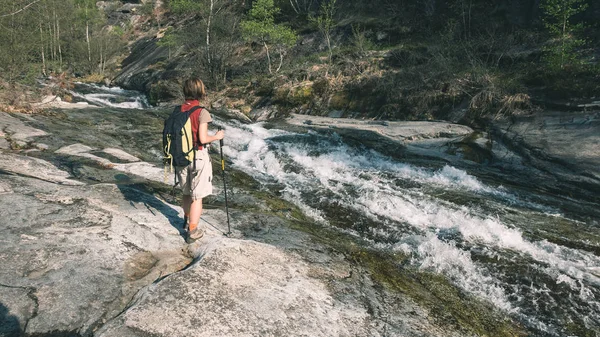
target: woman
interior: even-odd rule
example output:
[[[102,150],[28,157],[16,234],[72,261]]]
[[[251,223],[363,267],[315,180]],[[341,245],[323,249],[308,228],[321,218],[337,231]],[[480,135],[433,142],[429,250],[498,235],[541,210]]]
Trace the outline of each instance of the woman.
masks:
[[[178,175],[178,180],[183,191],[182,207],[184,211],[184,218],[186,230],[186,242],[191,243],[201,238],[205,231],[199,227],[199,222],[202,211],[202,199],[212,193],[212,166],[207,145],[212,142],[224,138],[224,131],[218,131],[214,136],[208,135],[208,125],[212,120],[209,111],[203,108],[197,108],[190,116],[194,144],[198,149],[196,152],[195,162],[185,167],[176,167],[174,172]],[[185,81],[183,88],[185,102],[180,108],[182,113],[189,111],[193,108],[200,106],[200,102],[204,99],[206,94],[204,83],[199,79],[193,78]]]

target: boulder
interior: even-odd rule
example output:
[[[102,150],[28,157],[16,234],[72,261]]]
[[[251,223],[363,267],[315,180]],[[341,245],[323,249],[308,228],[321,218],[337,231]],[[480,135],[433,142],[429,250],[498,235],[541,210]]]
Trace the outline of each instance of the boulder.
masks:
[[[523,157],[525,162],[534,167],[551,173],[560,181],[582,186],[588,189],[600,191],[600,112],[549,111],[529,116],[520,116],[509,119],[498,121],[493,124],[493,129],[506,145]]]
[[[393,141],[406,143],[409,142],[415,142],[430,139],[443,138],[448,140],[470,135],[473,131],[470,127],[446,122],[420,121],[409,121],[399,122],[395,121],[385,122],[375,122],[366,120],[313,116],[309,117],[295,114],[291,114],[285,121],[289,124],[298,126],[305,125],[309,125],[314,128],[348,130],[351,132],[364,131],[372,132],[380,135]]]
[[[10,137],[11,140],[25,144],[32,141],[37,137],[48,135],[45,131],[27,125],[24,121],[30,118],[25,115],[19,114],[16,115],[0,112],[0,130],[2,130],[0,136],[1,138]]]
[[[0,153],[0,170],[7,173],[23,176],[32,177],[41,180],[66,185],[81,185],[84,183],[70,179],[70,173],[60,170],[48,162],[37,158],[17,155],[10,153]]]
[[[0,157],[1,169],[18,175],[3,176],[0,188],[0,235],[2,239],[0,254],[3,266],[0,270],[0,310],[7,312],[1,316],[9,325],[11,330],[28,335],[44,335],[50,333],[71,333],[89,335],[107,320],[118,315],[141,288],[168,274],[182,269],[191,261],[181,234],[181,214],[169,204],[153,196],[121,185],[101,184],[92,186],[81,184],[69,184],[68,173],[63,172],[40,160],[1,153]],[[13,163],[13,168],[8,167],[7,162]]]
[[[147,289],[134,306],[118,318],[104,326],[97,336],[126,337],[154,335],[161,336],[246,336],[270,335],[277,336],[344,336],[369,335],[368,314],[365,307],[353,307],[335,300],[330,293],[326,284],[311,276],[311,267],[300,258],[273,246],[252,241],[211,237],[203,242],[205,253],[200,260],[189,268]]]

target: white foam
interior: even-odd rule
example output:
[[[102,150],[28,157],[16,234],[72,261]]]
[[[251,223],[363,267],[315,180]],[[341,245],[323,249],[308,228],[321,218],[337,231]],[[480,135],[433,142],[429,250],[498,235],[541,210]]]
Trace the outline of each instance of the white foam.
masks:
[[[441,170],[434,173],[432,177],[428,179],[430,182],[445,186],[459,186],[465,188],[469,190],[478,191],[491,191],[491,188],[485,186],[474,177],[469,175],[465,171],[457,169],[453,167],[446,165]]]
[[[427,270],[431,270],[445,275],[462,288],[468,292],[478,297],[487,299],[499,308],[508,312],[517,312],[519,308],[514,308],[510,303],[504,291],[494,278],[481,272],[484,269],[477,265],[471,260],[470,253],[458,249],[451,244],[441,241],[434,235],[429,235],[423,243],[418,246],[417,251],[419,258],[420,267]]]
[[[77,97],[93,104],[106,107],[129,109],[143,109],[150,106],[145,96],[141,93],[131,90],[127,90],[117,87],[109,87],[101,85],[91,84],[87,84],[78,82],[77,84],[82,87],[87,87],[91,93],[84,94],[74,91],[71,92],[73,96]]]
[[[84,95],[74,92],[73,91],[73,95],[80,98],[92,103],[102,106],[117,108],[130,109],[143,109],[148,106],[148,105],[144,98],[138,97],[134,97],[132,101],[127,101],[116,103],[112,102],[111,99],[116,99],[118,95],[97,93],[93,94],[84,94]]]
[[[395,187],[397,180],[407,181],[452,191],[459,190],[498,197],[510,205],[517,205],[537,211],[555,211],[548,207],[523,200],[503,187],[488,186],[466,172],[448,165],[438,170],[431,170],[397,162],[372,151],[357,152],[341,144],[330,143],[308,145],[302,142],[277,142],[268,140],[272,137],[293,134],[278,130],[266,130],[259,124],[244,126],[238,124],[227,128],[227,145],[224,152],[233,160],[235,166],[259,178],[277,182],[285,186],[283,192],[284,198],[294,203],[317,221],[325,223],[322,213],[304,202],[301,195],[318,191],[327,191],[345,205],[380,222],[384,219],[414,227],[423,235],[406,236],[390,247],[412,255],[415,264],[421,268],[444,274],[466,291],[489,301],[506,311],[515,312],[519,309],[511,303],[503,285],[484,266],[474,262],[469,252],[457,247],[451,239],[442,241],[438,236],[442,231],[446,231],[475,246],[489,247],[490,252],[508,250],[537,261],[542,265],[549,266],[543,271],[559,283],[567,283],[570,287],[578,290],[580,298],[589,301],[594,300],[594,293],[589,290],[589,285],[600,285],[600,279],[596,273],[600,258],[590,253],[557,245],[546,241],[529,242],[514,224],[504,223],[499,218],[472,207],[461,206],[424,194],[420,188],[403,189]],[[286,161],[290,161],[299,171],[285,172]],[[510,298],[519,298],[518,289],[513,289]],[[373,231],[373,235],[385,235],[386,230]],[[348,194],[348,187],[354,190],[353,194]],[[389,233],[396,229],[388,228]]]

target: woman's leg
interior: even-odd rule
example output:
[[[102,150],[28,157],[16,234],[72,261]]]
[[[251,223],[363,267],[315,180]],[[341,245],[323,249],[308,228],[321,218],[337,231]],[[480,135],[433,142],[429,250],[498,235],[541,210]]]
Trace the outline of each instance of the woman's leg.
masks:
[[[189,216],[190,212],[190,207],[192,203],[192,199],[191,196],[187,195],[183,195],[181,205],[182,208],[186,217]]]
[[[189,220],[190,210],[192,202],[192,199],[190,195],[183,195],[181,203],[181,206],[184,212],[184,222],[185,222],[184,226],[186,226],[189,224]]]
[[[190,232],[196,228],[200,220],[201,215],[203,210],[202,199],[196,199],[198,200],[191,201],[191,205],[189,215],[189,228]]]
[[[191,185],[192,187],[192,195],[193,195],[190,208],[189,219],[189,231],[191,240],[196,240],[203,236],[204,232],[203,230],[198,230],[194,233],[192,233],[196,228],[200,229],[203,227],[198,225],[203,211],[202,197],[212,194],[212,168],[210,162],[208,151],[204,150],[199,152],[198,151],[199,157],[196,161],[196,167],[198,171],[194,176],[194,180]]]

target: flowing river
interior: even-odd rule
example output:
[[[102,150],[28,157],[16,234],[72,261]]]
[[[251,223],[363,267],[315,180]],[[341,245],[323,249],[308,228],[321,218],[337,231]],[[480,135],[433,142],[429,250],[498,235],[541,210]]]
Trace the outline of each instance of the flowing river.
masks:
[[[371,147],[369,143],[347,138],[333,131],[317,132],[268,123],[245,124],[215,117],[215,122],[226,129],[224,153],[232,168],[249,174],[264,186],[277,190],[281,197],[294,204],[316,223],[358,238],[372,249],[408,255],[412,267],[442,275],[466,293],[491,303],[524,325],[537,336],[566,336],[571,331],[582,331],[590,336],[600,334],[600,252],[599,205],[577,196],[568,197],[527,185],[527,177],[521,177],[522,185],[495,175],[483,165],[450,165],[405,153],[401,158]],[[116,131],[105,125],[135,125],[135,120],[143,119],[136,145],[144,159],[160,165],[159,132],[167,111],[148,108],[145,100],[123,90],[86,86],[84,91],[80,86],[77,97],[106,108],[64,112],[72,118],[79,116],[104,125],[104,130]]]
[[[597,223],[588,224],[565,215],[561,205],[555,204],[554,196],[541,196],[527,190],[504,187],[501,181],[483,182],[470,172],[447,165],[436,168],[410,165],[362,146],[350,145],[336,134],[294,133],[275,128],[267,129],[261,124],[247,125],[232,124],[227,127],[228,146],[224,151],[237,168],[246,172],[265,184],[279,184],[284,198],[295,204],[323,226],[332,226],[359,237],[376,249],[398,251],[411,256],[411,263],[419,268],[442,274],[468,293],[487,300],[499,308],[510,313],[538,332],[554,336],[564,335],[561,325],[570,321],[596,331],[600,328],[600,260],[598,246],[577,248],[577,243],[588,229],[597,234]],[[563,244],[556,244],[534,234],[540,230],[564,231]],[[582,231],[574,237],[566,236],[571,232]]]

